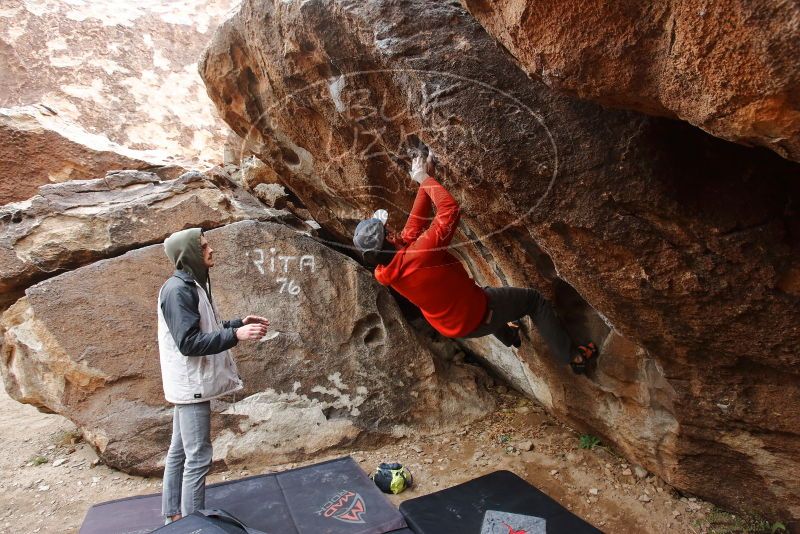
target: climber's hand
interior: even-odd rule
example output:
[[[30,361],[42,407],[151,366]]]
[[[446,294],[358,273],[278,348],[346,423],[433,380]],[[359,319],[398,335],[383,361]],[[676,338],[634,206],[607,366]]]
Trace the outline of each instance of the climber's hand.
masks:
[[[421,155],[417,155],[412,161],[412,165],[410,175],[411,179],[417,183],[422,184],[428,175],[425,169],[425,161]]]
[[[435,164],[434,155],[433,151],[429,149],[427,158],[425,161],[425,171],[428,176],[435,176]]]

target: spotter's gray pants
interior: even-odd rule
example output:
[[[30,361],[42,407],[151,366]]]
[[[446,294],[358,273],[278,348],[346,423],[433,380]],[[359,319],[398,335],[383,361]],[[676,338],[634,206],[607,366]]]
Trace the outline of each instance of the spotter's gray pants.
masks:
[[[463,338],[475,338],[493,334],[501,340],[507,339],[510,334],[507,323],[529,315],[554,356],[561,362],[567,364],[577,351],[571,339],[554,310],[550,302],[543,297],[538,291],[528,288],[504,287],[497,288],[485,286],[484,290],[488,298],[488,305],[487,316],[478,328]]]
[[[173,420],[173,428],[171,442],[165,463],[162,493],[162,512],[164,516],[172,516],[180,513],[185,516],[205,507],[205,480],[212,461],[212,448],[210,436],[210,401],[197,403],[175,405]]]

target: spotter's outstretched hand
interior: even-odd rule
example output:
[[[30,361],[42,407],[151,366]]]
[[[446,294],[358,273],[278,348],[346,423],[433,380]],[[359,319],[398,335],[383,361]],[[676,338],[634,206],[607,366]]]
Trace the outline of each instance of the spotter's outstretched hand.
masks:
[[[243,323],[246,325],[259,323],[264,325],[268,327],[270,324],[269,320],[263,317],[259,316],[254,316],[250,315],[243,319]]]
[[[258,340],[267,334],[267,326],[261,323],[252,323],[236,329],[236,336],[240,341],[249,340]]]
[[[270,323],[268,319],[260,316],[254,316],[250,315],[243,319],[244,326],[236,330],[236,335],[239,340],[257,340],[266,335]]]

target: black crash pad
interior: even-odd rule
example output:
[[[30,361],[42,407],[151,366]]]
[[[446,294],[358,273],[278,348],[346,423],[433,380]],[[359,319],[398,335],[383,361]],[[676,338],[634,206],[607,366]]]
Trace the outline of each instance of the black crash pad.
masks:
[[[346,457],[287,471],[256,476],[210,485],[206,489],[206,508],[222,508],[250,527],[272,534],[380,534],[388,532],[409,533],[402,516],[366,475],[352,458]],[[145,534],[163,525],[160,493],[127,498],[98,504],[89,509],[79,534]]]
[[[399,507],[411,530],[417,534],[601,534],[599,530],[570,512],[548,496],[513,473],[506,471],[497,471],[465,483],[431,494],[403,502]]]

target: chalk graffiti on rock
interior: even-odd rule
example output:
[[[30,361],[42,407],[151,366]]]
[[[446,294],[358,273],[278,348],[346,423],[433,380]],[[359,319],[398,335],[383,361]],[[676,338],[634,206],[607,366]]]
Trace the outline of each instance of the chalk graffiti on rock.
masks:
[[[295,296],[300,293],[301,288],[290,273],[316,273],[316,258],[312,255],[287,255],[279,254],[276,248],[269,248],[268,252],[260,248],[255,248],[245,254],[258,270],[260,274],[264,275],[272,273],[278,274],[275,280],[279,287],[279,293],[286,293]]]

